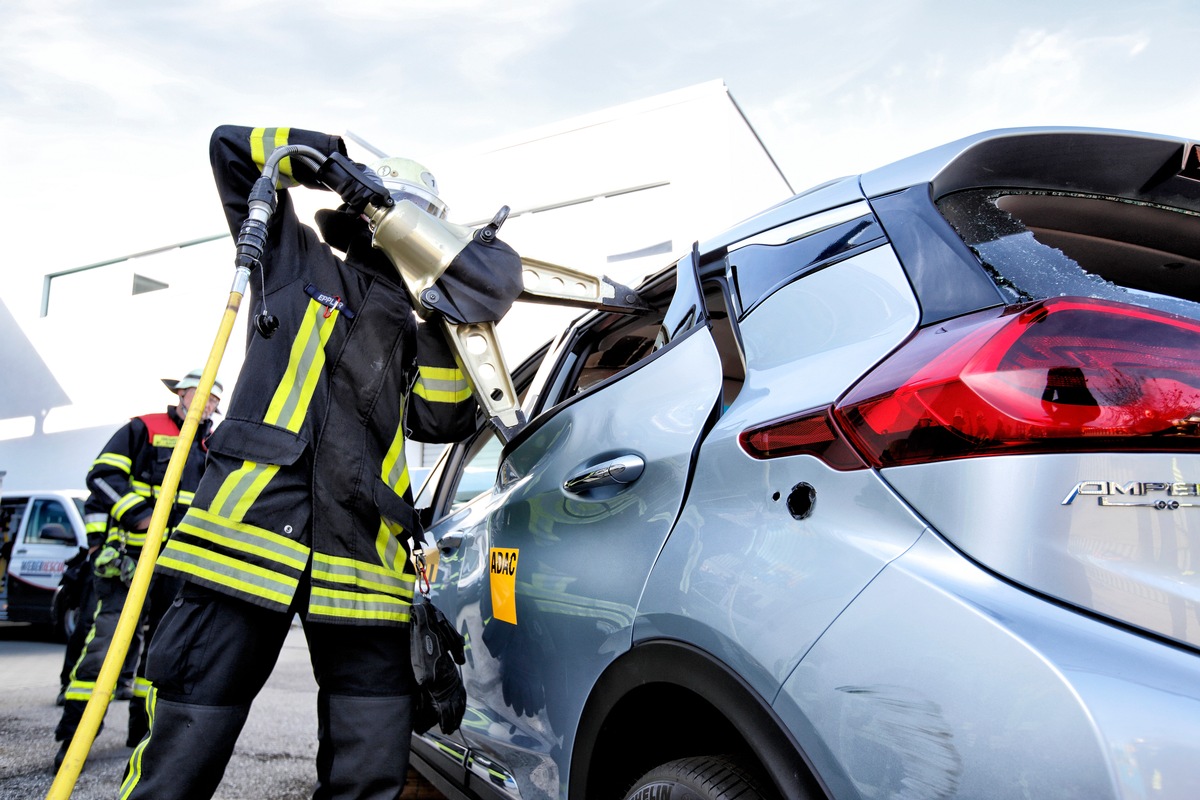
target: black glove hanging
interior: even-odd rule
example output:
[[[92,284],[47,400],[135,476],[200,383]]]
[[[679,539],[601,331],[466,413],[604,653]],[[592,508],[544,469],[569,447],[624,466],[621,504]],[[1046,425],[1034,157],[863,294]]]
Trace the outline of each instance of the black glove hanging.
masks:
[[[422,598],[413,604],[411,611],[410,636],[410,656],[415,679],[419,688],[413,722],[413,732],[424,733],[436,722],[443,733],[449,735],[458,729],[465,713],[466,692],[458,665],[465,664],[465,642],[463,638],[442,612],[433,605],[429,598],[429,585],[424,556],[420,550],[415,550]]]
[[[420,689],[417,700],[417,711],[414,715],[414,732],[423,733],[436,722],[443,733],[450,734],[459,728],[465,712],[466,692],[458,666],[465,663],[465,643],[463,638],[440,610],[426,597],[413,604],[411,615],[411,660],[416,681]]]

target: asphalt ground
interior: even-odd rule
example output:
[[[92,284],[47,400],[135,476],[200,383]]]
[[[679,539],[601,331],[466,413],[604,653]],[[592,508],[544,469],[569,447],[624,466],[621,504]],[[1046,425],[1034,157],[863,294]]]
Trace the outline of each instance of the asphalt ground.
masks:
[[[302,629],[294,626],[273,673],[254,705],[214,800],[302,800],[310,798],[315,781],[316,729],[316,690]],[[0,623],[0,800],[29,800],[46,797],[54,778],[52,763],[58,746],[52,735],[62,710],[54,704],[65,647],[31,626]],[[74,800],[115,800],[131,749],[126,747],[127,703],[113,701],[71,796]],[[444,800],[443,796],[412,772],[402,798],[417,800]]]

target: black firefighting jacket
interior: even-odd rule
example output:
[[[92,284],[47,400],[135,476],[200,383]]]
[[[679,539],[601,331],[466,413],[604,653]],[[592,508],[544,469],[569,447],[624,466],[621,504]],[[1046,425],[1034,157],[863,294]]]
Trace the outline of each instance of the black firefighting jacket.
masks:
[[[264,607],[286,610],[307,573],[310,578],[309,617],[317,621],[351,624],[403,625],[408,622],[415,577],[407,546],[414,519],[404,449],[406,437],[422,441],[453,441],[473,430],[476,407],[467,382],[439,331],[418,322],[398,274],[383,255],[372,248],[365,223],[341,213],[336,244],[347,251],[344,260],[298,219],[286,186],[320,187],[309,167],[290,158],[283,160],[277,202],[262,263],[251,275],[253,314],[266,309],[281,325],[269,339],[250,331],[245,360],[223,422],[209,441],[209,464],[191,508],[162,553],[157,568]],[[236,235],[248,212],[247,197],[267,158],[276,147],[301,143],[325,153],[346,152],[341,137],[290,129],[222,126],[213,133],[209,150],[216,181],[231,231]]]
[[[90,493],[85,503],[85,524],[90,548],[106,544],[122,549],[134,559],[146,541],[146,530],[137,530],[138,525],[151,517],[178,437],[180,421],[173,408],[162,414],[151,414],[133,418],[114,434],[94,462],[85,480]],[[197,431],[181,473],[173,509],[163,533],[165,539],[182,518],[192,500],[204,469],[205,455],[204,443],[212,428],[211,421],[203,421]]]

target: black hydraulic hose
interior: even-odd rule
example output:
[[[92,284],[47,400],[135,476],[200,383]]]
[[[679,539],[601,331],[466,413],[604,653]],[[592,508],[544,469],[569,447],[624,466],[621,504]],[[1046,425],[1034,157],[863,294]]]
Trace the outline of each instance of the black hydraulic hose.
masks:
[[[265,162],[261,177],[256,180],[248,199],[249,213],[239,232],[234,266],[249,270],[258,265],[265,250],[269,221],[277,206],[275,185],[277,181],[280,162],[287,157],[296,157],[316,173],[327,157],[314,148],[303,145],[288,145],[274,150]]]

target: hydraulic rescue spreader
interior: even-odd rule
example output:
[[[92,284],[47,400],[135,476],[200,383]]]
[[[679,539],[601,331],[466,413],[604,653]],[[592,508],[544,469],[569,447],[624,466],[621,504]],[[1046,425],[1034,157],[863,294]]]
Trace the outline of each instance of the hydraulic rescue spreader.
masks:
[[[367,217],[373,245],[386,255],[406,287],[417,313],[424,319],[437,317],[470,383],[474,396],[503,441],[507,442],[527,423],[496,336],[495,320],[472,311],[476,304],[462,295],[486,293],[486,282],[451,280],[470,249],[480,250],[470,260],[475,271],[490,266],[485,248],[496,242],[497,232],[508,216],[508,206],[502,207],[488,224],[475,229],[445,221],[407,198],[396,201],[381,183],[339,152],[328,156],[302,145],[290,145],[273,151],[249,197],[250,212],[239,234],[236,267],[248,271],[262,256],[269,218],[274,211],[278,165],[286,156],[299,159],[316,172],[319,181],[340,196],[351,211]],[[519,257],[522,287],[518,300],[637,314],[649,309],[634,290],[608,278],[543,261]]]

